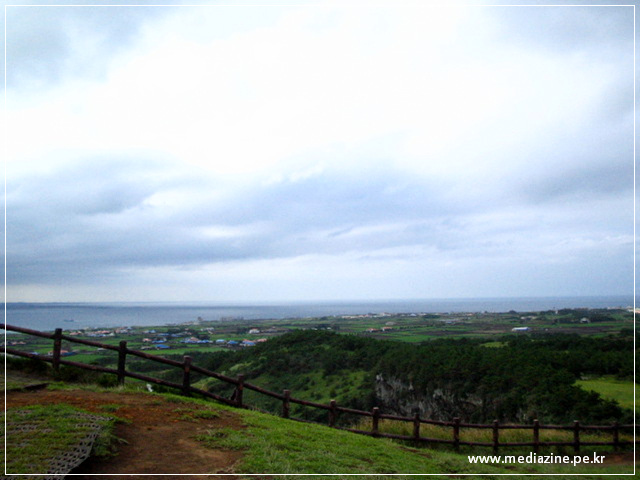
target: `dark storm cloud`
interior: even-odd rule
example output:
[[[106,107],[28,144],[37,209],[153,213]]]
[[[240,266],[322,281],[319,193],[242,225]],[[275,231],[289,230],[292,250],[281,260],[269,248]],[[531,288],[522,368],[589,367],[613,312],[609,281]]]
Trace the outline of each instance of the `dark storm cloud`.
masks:
[[[169,13],[172,9],[168,7],[122,7],[111,1],[111,6],[89,6],[84,2],[75,2],[80,6],[69,6],[72,2],[67,2],[67,6],[56,6],[30,5],[24,1],[25,6],[11,6],[6,9],[7,86],[11,88],[43,88],[50,87],[68,78],[77,77],[101,78],[106,74],[109,60],[115,54],[121,51],[135,38],[141,27],[148,20]]]

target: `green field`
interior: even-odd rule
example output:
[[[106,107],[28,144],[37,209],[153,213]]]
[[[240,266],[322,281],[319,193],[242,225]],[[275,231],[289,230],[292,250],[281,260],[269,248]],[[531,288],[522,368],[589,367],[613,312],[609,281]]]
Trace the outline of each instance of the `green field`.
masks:
[[[570,309],[552,312],[504,313],[374,314],[300,318],[195,322],[175,326],[134,327],[122,333],[114,332],[104,337],[95,337],[95,330],[65,330],[65,334],[116,346],[123,340],[127,341],[128,348],[138,350],[144,349],[155,355],[188,355],[195,351],[212,352],[237,349],[241,347],[219,347],[215,343],[203,344],[185,344],[184,339],[194,336],[212,342],[222,339],[240,342],[245,339],[272,338],[294,330],[326,330],[341,333],[417,344],[445,337],[451,339],[467,338],[471,339],[486,338],[489,345],[498,345],[506,336],[517,335],[578,334],[582,336],[605,337],[609,335],[631,334],[633,326],[633,314],[625,310],[601,310]],[[115,363],[118,354],[111,351],[103,351],[64,340],[62,348],[72,353],[70,360],[86,362]],[[10,338],[25,341],[20,349],[47,355],[53,349],[52,340],[13,334]],[[170,348],[162,349],[150,341],[160,339]],[[513,327],[529,327],[530,331],[513,333]],[[248,333],[254,328],[260,330],[259,335]],[[582,323],[583,318],[590,318],[587,323]]]
[[[621,381],[611,377],[606,376],[594,379],[580,380],[575,383],[585,390],[590,390],[600,394],[604,398],[617,401],[621,407],[634,410],[634,383],[631,381]],[[635,411],[639,412],[637,405]]]

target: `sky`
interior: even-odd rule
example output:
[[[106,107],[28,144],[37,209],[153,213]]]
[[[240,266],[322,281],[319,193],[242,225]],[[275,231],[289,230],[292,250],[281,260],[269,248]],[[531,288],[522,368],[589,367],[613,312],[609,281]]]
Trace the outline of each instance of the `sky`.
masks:
[[[86,6],[46,6],[48,1],[15,1],[5,9],[6,58],[4,134],[6,231],[6,300],[42,302],[140,301],[265,302],[547,296],[633,295],[634,279],[634,8],[617,1],[608,6],[541,6],[544,2],[469,3],[347,2],[221,4],[210,2],[119,2],[75,2]]]

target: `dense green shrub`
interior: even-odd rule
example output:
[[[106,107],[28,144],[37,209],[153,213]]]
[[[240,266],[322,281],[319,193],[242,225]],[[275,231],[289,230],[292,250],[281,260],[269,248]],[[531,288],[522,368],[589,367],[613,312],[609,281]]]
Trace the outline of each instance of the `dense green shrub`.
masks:
[[[411,383],[415,390],[426,395],[445,389],[453,399],[462,402],[470,398],[481,399],[482,406],[467,415],[469,421],[487,422],[496,419],[503,421],[530,421],[535,418],[547,422],[568,422],[578,418],[583,422],[631,421],[631,413],[593,393],[574,386],[575,381],[585,375],[627,375],[633,371],[632,339],[628,337],[592,338],[575,335],[509,336],[502,348],[487,348],[482,346],[485,340],[459,339],[440,339],[416,345],[318,331],[295,331],[250,349],[213,355],[206,359],[211,370],[227,370],[240,363],[249,380],[259,378],[267,382],[264,386],[278,392],[286,388],[314,399],[330,396],[344,406],[368,410],[377,403],[374,386],[376,374]],[[327,379],[344,377],[344,382],[336,381],[325,391],[317,391],[328,385],[316,380],[318,374]],[[348,373],[356,371],[369,372],[357,383]]]

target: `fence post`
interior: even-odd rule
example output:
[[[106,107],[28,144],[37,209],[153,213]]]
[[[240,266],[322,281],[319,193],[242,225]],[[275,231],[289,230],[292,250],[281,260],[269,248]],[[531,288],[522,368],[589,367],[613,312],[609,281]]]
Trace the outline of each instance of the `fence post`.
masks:
[[[413,437],[415,440],[419,440],[420,436],[420,418],[419,413],[415,413],[414,415],[413,426]]]
[[[459,448],[460,437],[459,432],[460,434],[460,418],[456,416],[453,420],[454,423],[453,428],[453,436],[454,448],[457,449]]]
[[[615,450],[619,450],[619,424],[616,420],[613,425],[613,442],[614,448]]]
[[[56,371],[59,370],[61,353],[62,333],[62,328],[57,328],[54,333],[53,356],[53,367]]]
[[[290,390],[285,389],[284,391],[283,389],[284,400],[283,398],[282,414],[283,418],[289,418],[290,414]]]
[[[579,452],[580,448],[580,426],[579,421],[575,420],[573,424],[574,434],[574,450],[576,453]]]
[[[499,424],[498,420],[494,420],[493,423],[493,451],[497,453],[499,446]]]
[[[372,432],[373,436],[377,436],[377,435],[379,431],[379,418],[380,414],[379,409],[378,407],[373,407],[372,412]]]
[[[539,421],[538,419],[534,419],[533,424],[533,434],[534,452],[537,453],[539,449],[539,429],[540,431],[539,425]]]
[[[237,376],[238,383],[236,387],[235,394],[235,398],[236,406],[241,407],[243,406],[243,399],[244,379],[244,375],[241,374]]]
[[[125,371],[127,348],[127,341],[120,341],[119,345],[118,356],[118,365],[117,369],[118,383],[120,385],[124,385],[125,381]]]
[[[330,427],[334,427],[335,425],[337,413],[336,410],[336,402],[333,398],[330,402],[329,419],[329,425]]]
[[[183,383],[182,390],[184,395],[190,395],[191,391],[190,380],[190,375],[192,358],[189,356],[184,356],[183,369]]]

